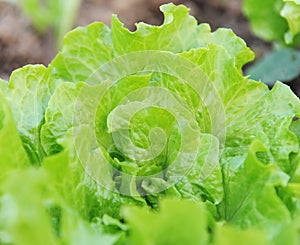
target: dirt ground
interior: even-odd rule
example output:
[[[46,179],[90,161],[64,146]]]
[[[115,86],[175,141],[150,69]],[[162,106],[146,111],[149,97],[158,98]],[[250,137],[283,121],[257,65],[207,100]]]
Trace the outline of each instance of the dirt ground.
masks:
[[[50,31],[41,36],[33,28],[29,19],[25,17],[17,7],[0,1],[0,78],[8,79],[13,70],[24,65],[40,63],[47,65],[56,54],[54,38]],[[195,16],[199,22],[205,22],[210,24],[213,30],[220,27],[224,27],[231,28],[238,36],[242,37],[255,53],[257,57],[261,57],[271,49],[271,45],[259,39],[252,35],[247,21],[241,11],[241,6],[242,0],[173,0],[172,2],[176,4],[186,4],[191,10],[191,14]],[[83,26],[95,21],[102,21],[109,25],[112,13],[116,13],[129,29],[134,30],[134,23],[141,21],[157,25],[161,24],[163,17],[159,10],[159,6],[164,3],[171,2],[164,0],[96,0],[83,0],[75,26]],[[296,86],[300,81],[296,81],[289,83],[296,93],[300,94],[300,85]]]

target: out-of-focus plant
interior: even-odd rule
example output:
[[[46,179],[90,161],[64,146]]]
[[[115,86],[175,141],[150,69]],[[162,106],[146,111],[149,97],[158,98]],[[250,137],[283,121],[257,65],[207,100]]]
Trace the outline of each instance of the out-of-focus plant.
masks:
[[[80,6],[82,0],[4,0],[7,2],[19,5],[25,15],[29,17],[37,31],[43,34],[47,29],[52,28],[54,32],[57,41],[57,45],[60,46],[62,40],[64,35],[72,28]]]
[[[298,49],[300,46],[300,0],[244,0],[243,10],[250,22],[253,33],[264,40],[274,43],[274,50],[264,57],[249,68],[248,72],[253,79],[260,79],[271,85],[278,79],[282,81],[288,82],[300,75],[300,52]]]

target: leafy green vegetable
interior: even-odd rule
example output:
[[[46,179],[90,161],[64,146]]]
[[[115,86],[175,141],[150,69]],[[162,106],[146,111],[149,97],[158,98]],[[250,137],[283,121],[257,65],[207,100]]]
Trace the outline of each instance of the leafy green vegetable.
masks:
[[[285,4],[283,8],[280,13],[281,13],[282,18],[283,17],[287,20],[289,27],[289,31],[286,33],[285,38],[285,39],[287,43],[292,42],[292,39],[297,36],[300,32],[300,18],[299,14],[300,8],[300,2],[297,0],[284,0]]]
[[[73,30],[65,37],[62,49],[47,68],[39,65],[24,67],[14,72],[9,83],[0,80],[0,164],[3,174],[0,179],[0,242],[7,244],[186,244],[279,244],[283,241],[295,244],[300,237],[299,230],[300,207],[299,203],[300,129],[299,125],[300,101],[288,87],[278,82],[271,91],[263,84],[242,75],[242,66],[253,59],[253,52],[231,30],[221,29],[212,32],[207,24],[198,24],[185,7],[168,4],[161,7],[165,17],[164,23],[160,27],[139,23],[135,32],[127,31],[116,16],[112,17],[111,29],[99,22]]]
[[[271,41],[275,43],[273,50],[255,63],[248,69],[247,73],[254,79],[260,80],[272,86],[278,80],[285,82],[288,82],[300,75],[299,64],[299,52],[297,49],[300,43],[300,2],[296,0],[268,0],[264,1],[254,0],[244,0],[243,9],[250,22],[254,34],[267,41]]]
[[[160,213],[152,213],[151,211],[134,207],[123,208],[122,213],[126,221],[127,219],[132,232],[129,239],[130,244],[182,244],[184,243],[189,245],[196,244],[207,244],[208,240],[207,223],[207,215],[203,204],[190,201],[182,201],[165,199],[160,204]]]
[[[23,147],[22,148],[22,143],[18,135],[17,131],[11,111],[3,95],[0,92],[0,147],[0,156],[1,176],[5,175],[7,170],[9,170],[12,168],[22,167],[28,165],[29,161],[26,153]]]
[[[244,12],[249,19],[251,23],[253,31],[256,35],[268,41],[279,41],[284,42],[288,44],[292,44],[293,42],[298,43],[297,35],[300,33],[300,17],[299,19],[300,2],[296,0],[269,0],[265,1],[253,0],[245,0],[243,6]]]
[[[216,228],[216,232],[215,243],[212,244],[219,245],[227,245],[236,244],[249,245],[254,244],[261,245],[265,245],[269,244],[268,240],[266,238],[263,233],[257,230],[239,230],[232,227],[223,226],[219,226]]]
[[[242,226],[248,225],[254,226],[251,222],[251,220],[257,221],[257,219],[250,218],[251,216],[255,216],[257,211],[260,216],[263,211],[255,210],[264,206],[257,204],[252,200],[261,201],[261,196],[265,197],[264,188],[268,188],[266,184],[270,178],[273,166],[269,165],[263,165],[257,158],[256,153],[266,151],[259,142],[253,142],[249,150],[248,156],[242,166],[229,175],[231,166],[226,166],[223,168],[224,174],[224,187],[225,195],[224,202],[220,206],[220,214],[227,220],[233,223],[237,223]],[[235,184],[239,182],[239,186]]]
[[[283,0],[268,0],[264,1],[254,0],[245,0],[243,6],[244,12],[251,22],[251,26],[254,33],[258,36],[268,41],[272,41],[276,40],[283,41],[284,39],[284,35],[288,29],[288,24],[284,18],[280,14],[281,9],[283,8],[284,4]]]
[[[32,163],[36,164],[40,163],[45,154],[40,142],[40,128],[44,120],[44,114],[48,104],[48,102],[58,83],[58,81],[51,78],[49,72],[45,67],[40,65],[32,66],[29,65],[13,72],[11,76],[5,96],[12,109],[13,115],[18,128],[19,134],[22,139],[25,148],[30,158]]]

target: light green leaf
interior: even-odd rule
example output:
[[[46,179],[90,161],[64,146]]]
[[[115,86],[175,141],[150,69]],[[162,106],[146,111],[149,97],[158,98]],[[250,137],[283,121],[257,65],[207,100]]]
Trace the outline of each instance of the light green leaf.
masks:
[[[16,126],[14,122],[12,114],[8,104],[0,91],[0,160],[1,176],[5,173],[6,170],[12,170],[18,167],[23,167],[29,164],[29,160],[17,132]]]
[[[208,24],[202,24],[198,26],[196,20],[188,14],[188,9],[183,6],[176,6],[173,4],[162,5],[161,10],[164,15],[164,23],[160,26],[153,26],[142,23],[137,24],[137,29],[135,32],[131,32],[122,26],[124,25],[114,16],[112,20],[112,35],[115,48],[119,54],[123,54],[135,51],[146,50],[164,50],[171,51],[175,53],[179,53],[187,51],[193,48],[205,47],[208,44],[213,44],[223,46],[231,57],[236,59],[236,65],[239,69],[246,63],[250,61],[254,58],[253,52],[248,48],[243,40],[238,37],[229,29],[221,28],[212,33]]]
[[[300,216],[298,217],[297,217],[289,224],[284,227],[281,231],[275,239],[274,237],[273,244],[276,245],[280,245],[284,243],[287,243],[291,245],[298,245],[300,240],[300,231],[299,233],[300,225]]]
[[[48,107],[45,113],[45,122],[41,129],[41,133],[40,137],[42,146],[46,153],[46,154],[51,155],[61,151],[62,147],[61,142],[67,134],[68,130],[70,130],[73,126],[73,120],[75,111],[75,102],[80,91],[83,85],[82,83],[71,83],[67,82],[59,85],[49,100]]]
[[[98,161],[97,166],[91,170],[89,166],[85,166],[85,161],[79,162],[83,159],[79,152],[84,152],[84,156],[88,156],[94,154],[90,148],[90,141],[94,138],[86,134],[80,134],[76,135],[81,139],[79,143],[74,142],[74,132],[80,132],[79,128],[86,129],[85,122],[93,122],[93,117],[89,114],[92,110],[85,106],[85,111],[76,110],[77,102],[80,103],[83,101],[78,100],[79,95],[84,97],[92,108],[97,101],[97,96],[95,96],[95,88],[82,83],[68,83],[67,82],[58,86],[50,101],[46,113],[45,123],[41,130],[41,142],[47,154],[51,155],[62,151],[67,148],[75,158],[74,161],[76,168],[75,176],[67,177],[67,175],[72,173],[72,166],[64,172],[64,165],[61,165],[59,161],[55,160],[55,154],[52,158],[54,162],[46,165],[52,169],[53,174],[57,175],[58,183],[63,184],[56,189],[67,191],[63,195],[67,197],[70,193],[70,189],[80,190],[82,194],[92,192],[90,193],[96,192],[101,204],[101,214],[107,213],[115,217],[119,215],[118,212],[122,203],[130,203],[135,201],[130,197],[123,197],[118,193],[110,192],[104,188],[108,186],[114,186],[113,178],[113,174],[110,169],[106,164],[109,157],[106,152],[100,159],[99,155],[100,145],[95,152],[95,159],[91,162]],[[74,184],[73,182],[69,183],[70,179],[77,179],[79,186],[87,181],[87,189],[72,186],[68,188],[68,184]],[[79,202],[77,209],[85,208],[88,204]],[[77,116],[82,117],[83,121],[80,125],[76,119]],[[103,181],[99,183],[92,178],[95,176]],[[88,177],[89,171],[93,171],[92,177]],[[89,201],[83,197],[78,199],[89,202],[94,198]],[[59,181],[61,179],[66,179],[66,183]],[[79,172],[80,178],[76,177]],[[100,185],[105,182],[104,186]],[[51,168],[55,166],[55,170]],[[77,157],[79,154],[79,160]],[[88,214],[90,211],[86,211]],[[103,164],[98,164],[103,162]],[[114,205],[109,204],[114,203]]]
[[[160,8],[164,15],[164,23],[160,26],[154,26],[143,23],[137,24],[137,29],[134,33],[123,27],[123,24],[118,20],[116,16],[113,16],[111,25],[114,48],[120,55],[135,51],[148,50],[162,50],[171,51],[175,53],[179,53],[191,49],[197,45],[197,23],[196,19],[188,14],[188,9],[182,5],[177,6],[173,4],[162,5]]]
[[[219,161],[220,156],[219,143],[217,138],[211,135],[207,134],[200,134],[200,141],[197,159],[197,161],[188,172],[186,177],[177,184],[175,186],[179,194],[184,198],[199,200],[202,200],[203,196],[211,202],[215,204],[219,204],[223,198],[223,192],[221,167]]]
[[[12,244],[30,244],[34,243],[41,244],[95,244],[99,242],[102,244],[114,244],[120,237],[121,233],[109,234],[105,234],[102,223],[100,221],[101,214],[100,210],[96,209],[100,204],[98,197],[97,185],[92,181],[82,169],[79,162],[67,151],[61,153],[44,160],[42,167],[37,170],[32,167],[19,171],[10,172],[2,181],[0,203],[1,201],[0,214],[1,220],[0,225],[1,233],[0,231],[1,242]],[[109,212],[102,203],[103,213]],[[112,209],[116,207],[108,207]]]
[[[248,48],[243,40],[235,36],[232,31],[224,29],[211,33],[208,25],[202,25],[198,26],[194,17],[188,15],[188,9],[184,6],[176,6],[172,4],[168,4],[161,7],[165,17],[164,24],[158,27],[149,25],[143,23],[139,23],[135,32],[131,32],[122,26],[124,25],[114,16],[112,19],[111,30],[102,23],[94,23],[84,28],[77,28],[71,32],[65,37],[62,50],[50,65],[52,73],[55,77],[74,82],[85,80],[104,64],[116,56],[136,51],[149,50],[163,50],[178,53],[195,48],[204,47],[209,43],[224,46],[231,57],[235,57],[237,67],[240,68],[247,62],[253,59],[253,52]]]
[[[207,215],[203,204],[187,200],[183,201],[166,199],[161,201],[159,211],[158,213],[154,213],[146,209],[142,209],[134,207],[128,207],[123,209],[122,213],[126,221],[128,222],[131,233],[129,239],[130,244],[148,245],[153,244],[185,244],[190,245],[199,244],[207,244],[208,240],[208,236],[206,228],[207,222]]]
[[[79,111],[76,103],[82,104],[86,101],[93,109],[96,103],[98,103],[97,98],[95,95],[95,88],[82,83],[62,83],[57,89],[49,102],[49,106],[46,112],[45,124],[43,126],[41,130],[41,141],[44,149],[49,155],[57,153],[63,150],[63,148],[68,149],[74,154],[79,156],[79,160],[82,160],[82,157],[88,157],[94,153],[91,149],[90,145],[94,138],[92,129],[86,127],[86,122],[93,123],[94,118],[90,108],[86,107]],[[94,175],[99,175],[98,177],[103,179],[108,186],[112,185],[112,174],[109,168],[105,166],[106,161],[101,164],[97,164],[93,169]],[[98,152],[100,150],[99,145],[95,148],[99,148],[95,153],[96,155],[94,161],[103,162],[108,156],[100,156],[104,158],[97,157]],[[88,130],[91,135],[82,133],[76,128],[82,128],[82,130]],[[81,139],[77,142],[74,138],[74,132],[77,132],[76,136]],[[87,170],[88,167],[85,166],[85,161],[82,161],[83,170]],[[82,124],[77,120],[77,116],[82,119]],[[83,101],[77,99],[80,94]],[[84,91],[82,95],[81,91]],[[83,156],[81,154],[82,151]]]
[[[220,226],[219,224],[216,228],[215,232],[213,245],[231,245],[235,244],[246,245],[254,245],[252,244],[261,245],[266,245],[270,244],[268,240],[263,232],[258,230],[250,230],[252,229],[244,230],[239,230],[238,228],[229,226]]]
[[[298,0],[282,0],[285,2],[292,2],[296,4],[300,4],[300,1]]]
[[[52,245],[57,244],[57,238],[55,237],[54,230],[52,227],[51,220],[44,205],[47,200],[42,198],[42,193],[45,186],[44,180],[45,176],[43,172],[33,169],[28,170],[11,172],[7,177],[6,180],[1,183],[0,212],[0,220],[1,240],[4,244],[29,245],[33,243],[39,244]]]
[[[287,20],[289,27],[289,33],[285,35],[289,38],[286,38],[287,43],[293,42],[288,40],[291,39],[287,36],[291,36],[293,38],[298,34],[300,33],[300,2],[295,0],[284,0],[285,4],[280,13],[282,17],[283,17]]]
[[[290,127],[291,131],[293,131],[296,135],[299,141],[299,145],[300,143],[300,122],[299,117],[300,115],[296,115],[295,121],[294,119],[293,122],[292,122]]]
[[[289,209],[293,217],[299,216],[300,214],[300,150],[299,152],[295,154],[295,153],[290,155],[290,159],[292,168],[289,174],[290,174],[290,178],[289,183],[285,186],[281,187],[278,191],[279,195]],[[300,144],[300,124],[299,120],[297,120],[292,122],[290,128],[296,135],[299,141],[299,146]]]
[[[248,80],[243,77],[241,72],[235,65],[236,59],[228,53],[228,51],[225,47],[214,44],[208,43],[205,48],[192,49],[179,55],[182,56],[201,67],[202,71],[207,75],[212,83],[212,87],[216,90],[220,100],[222,101],[222,106],[226,109],[233,107],[234,101],[238,101],[239,104],[247,106],[247,99],[245,102],[245,94],[250,93],[254,93],[258,96],[266,87],[264,88],[263,84],[251,84]],[[248,49],[245,46],[244,52]]]
[[[246,15],[251,23],[251,27],[253,31],[257,36],[262,38],[268,41],[279,41],[284,42],[284,36],[288,29],[288,24],[284,18],[279,14],[284,4],[282,0],[266,0],[262,1],[258,0],[245,0],[243,6],[243,10]]]
[[[235,59],[234,63],[237,68],[241,69],[243,65],[253,60],[254,58],[254,53],[247,46],[244,40],[236,36],[232,30],[224,28],[220,28],[213,32],[212,33],[208,24],[200,24],[198,27],[198,43],[197,47],[205,47],[208,45],[218,45],[224,47],[227,53],[230,57]]]
[[[33,164],[40,164],[45,154],[40,142],[40,128],[44,120],[44,114],[48,104],[48,102],[58,83],[50,77],[49,72],[43,65],[37,65],[33,66],[29,65],[14,71],[11,76],[5,96],[12,110],[19,134],[30,159]]]
[[[221,216],[230,223],[237,225],[242,228],[247,228],[251,227],[266,230],[269,238],[273,238],[283,227],[291,221],[290,214],[287,209],[276,194],[274,188],[270,185],[268,183],[274,171],[274,166],[270,165],[264,165],[257,157],[258,152],[265,152],[266,150],[264,146],[258,141],[254,141],[250,146],[247,157],[243,165],[234,167],[227,164],[223,166],[223,176],[224,180],[223,184],[224,188],[224,199],[219,208],[219,212]]]
[[[51,185],[51,189],[55,190],[57,198],[55,199],[54,204],[58,201],[58,204],[62,206],[63,213],[60,215],[68,220],[60,222],[61,227],[57,227],[57,229],[67,229],[66,233],[76,237],[81,236],[73,230],[74,226],[79,225],[74,229],[79,229],[81,225],[88,226],[88,221],[100,219],[105,214],[118,218],[121,204],[128,204],[132,203],[132,199],[129,197],[122,197],[116,193],[111,193],[101,186],[96,183],[87,173],[74,153],[70,148],[45,159],[41,167],[47,172],[48,177],[48,181]],[[83,220],[86,224],[81,224]]]
[[[104,95],[98,103],[99,103],[97,110],[95,119],[97,139],[104,147],[109,148],[113,143],[113,139],[111,133],[108,128],[108,123],[107,121],[110,114],[122,101],[125,98],[132,92],[137,90],[137,91],[150,85],[150,80],[152,75],[151,73],[147,75],[137,75],[127,76],[121,79],[117,83],[110,87],[108,91]]]
[[[229,57],[225,50],[215,45],[208,45],[208,49],[201,49],[193,50],[180,54],[194,63],[198,64],[211,80],[220,97],[226,114],[226,123],[222,124],[219,119],[220,129],[226,132],[226,137],[224,155],[227,161],[238,166],[245,156],[248,147],[256,136],[271,150],[271,155],[265,160],[268,162],[276,162],[283,170],[288,172],[290,168],[289,163],[289,154],[292,152],[297,152],[299,148],[297,140],[294,134],[289,130],[289,126],[294,116],[299,113],[300,109],[299,99],[291,92],[289,88],[280,83],[276,84],[273,90],[270,93],[265,85],[244,78],[234,65],[234,59]],[[203,118],[207,125],[207,118]],[[273,111],[274,106],[278,109]],[[282,101],[277,99],[282,97]]]
[[[242,159],[244,159],[247,148],[255,138],[260,140],[269,150],[269,153],[260,153],[259,159],[265,163],[274,163],[287,173],[291,170],[289,156],[292,152],[296,153],[299,149],[298,140],[294,133],[290,131],[289,127],[294,116],[298,114],[300,110],[300,101],[291,91],[287,85],[277,82],[270,93],[263,89],[259,91],[258,89],[252,94],[248,92],[245,101],[245,106],[243,110],[227,110],[227,132],[226,147],[223,156],[225,162],[229,162],[234,168],[239,166]]]
[[[223,166],[223,176],[224,184],[223,182],[224,192],[225,196],[223,201],[220,206],[220,212],[222,217],[229,222],[235,219],[239,212],[243,211],[243,209],[247,211],[250,208],[247,208],[247,204],[250,205],[255,201],[262,190],[262,188],[268,181],[271,175],[272,171],[272,167],[267,165],[263,165],[256,157],[256,152],[261,151],[265,151],[265,149],[260,142],[254,142],[248,152],[247,158],[246,158],[244,163],[240,166],[235,166],[235,169],[227,164]]]
[[[79,27],[70,32],[65,36],[61,52],[57,55],[50,65],[50,69],[54,77],[58,79],[62,79],[66,81],[75,82],[84,81],[102,65],[114,57],[112,45],[111,34],[110,29],[102,23],[93,23],[86,27]]]

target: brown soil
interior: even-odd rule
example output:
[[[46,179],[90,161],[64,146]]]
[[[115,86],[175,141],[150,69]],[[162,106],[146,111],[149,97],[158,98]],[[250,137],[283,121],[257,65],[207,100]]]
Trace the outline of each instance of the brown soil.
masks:
[[[29,19],[22,14],[18,7],[0,1],[0,77],[7,79],[13,70],[24,65],[40,63],[47,65],[56,54],[54,40],[50,29],[45,35],[39,35],[33,28]],[[206,22],[210,24],[213,30],[220,27],[224,27],[231,28],[238,35],[242,37],[256,54],[256,57],[260,57],[272,49],[270,44],[266,43],[252,35],[247,21],[241,11],[241,6],[242,0],[172,0],[176,4],[184,4],[191,8],[191,13],[196,17],[199,22]],[[102,21],[109,25],[112,13],[116,13],[129,29],[134,30],[134,23],[141,21],[157,25],[161,24],[163,17],[159,10],[160,5],[170,1],[162,0],[114,0],[110,1],[102,0],[83,0],[82,4],[75,26],[81,26],[86,25],[94,21]],[[298,86],[292,83],[294,90],[300,93]]]

